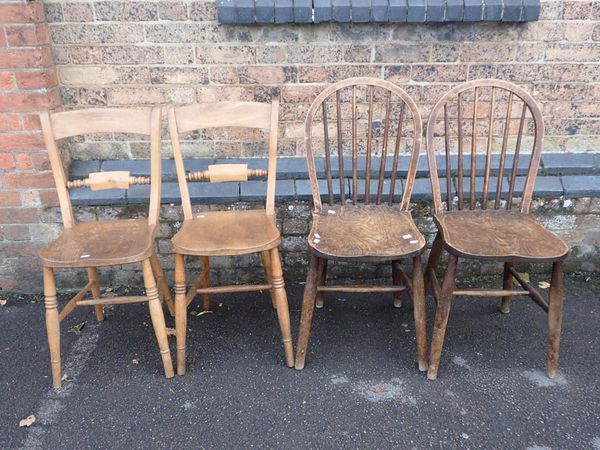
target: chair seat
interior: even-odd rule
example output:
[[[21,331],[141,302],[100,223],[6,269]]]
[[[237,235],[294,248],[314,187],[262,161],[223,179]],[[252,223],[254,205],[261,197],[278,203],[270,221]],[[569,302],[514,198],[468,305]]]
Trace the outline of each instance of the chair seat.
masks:
[[[569,249],[561,239],[549,231],[531,215],[516,211],[496,210],[485,211],[479,210],[449,212],[435,215],[434,219],[441,233],[447,248],[453,254],[470,258],[495,260],[507,262],[527,261],[532,262],[556,261],[566,258]]]
[[[308,239],[309,246],[312,252],[323,258],[344,261],[387,261],[409,256],[414,256],[422,252],[425,245],[425,240],[413,222],[410,212],[402,211],[399,207],[379,205],[365,205],[331,206],[324,205],[322,210],[313,214],[313,224]]]
[[[61,268],[75,268],[117,265],[138,262],[147,258],[152,254],[156,227],[148,225],[147,220],[136,220],[122,220],[87,222],[79,223],[70,229],[65,229],[56,240],[46,247],[41,249],[38,254],[44,266]]]
[[[177,253],[188,255],[207,256],[232,256],[269,250],[279,245],[280,241],[280,234],[272,216],[267,216],[265,210],[249,210],[245,211],[224,211],[198,213],[194,219],[185,221],[180,229],[172,239],[172,245]]]

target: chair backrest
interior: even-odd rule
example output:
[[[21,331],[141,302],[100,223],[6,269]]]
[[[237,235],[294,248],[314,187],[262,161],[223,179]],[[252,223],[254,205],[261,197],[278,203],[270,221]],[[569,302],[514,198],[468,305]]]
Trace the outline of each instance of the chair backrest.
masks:
[[[407,93],[392,83],[374,78],[362,77],[343,80],[328,87],[314,100],[308,112],[305,123],[305,146],[314,204],[316,209],[322,209],[321,196],[315,160],[317,154],[324,155],[324,171],[327,194],[326,199],[330,205],[334,205],[334,197],[338,196],[341,206],[350,201],[354,204],[361,203],[378,205],[387,200],[387,205],[392,205],[398,188],[403,190],[400,205],[403,210],[408,209],[418,163],[422,132],[422,120],[415,103]],[[405,172],[398,167],[405,159],[402,155],[408,155],[408,166]],[[405,173],[404,185],[397,177]],[[348,174],[351,178],[351,186],[346,184]],[[359,180],[359,173],[364,175],[364,181]]]
[[[181,194],[184,219],[189,220],[193,218],[191,203],[187,181],[206,181],[213,182],[246,181],[251,177],[267,177],[266,208],[266,214],[274,216],[277,153],[278,119],[279,101],[275,100],[271,103],[243,102],[227,102],[196,104],[168,108],[169,130],[172,142],[176,168]],[[209,166],[207,171],[191,172],[185,171],[179,136],[182,133],[213,128],[225,128],[228,127],[238,127],[264,130],[268,132],[268,170],[256,169],[248,169],[247,165],[239,164],[217,164]]]
[[[513,198],[521,197],[520,208],[521,212],[529,212],[535,182],[539,165],[543,135],[543,121],[540,109],[532,97],[523,88],[508,82],[491,79],[482,79],[464,83],[448,91],[435,105],[430,114],[427,126],[427,150],[435,211],[439,213],[445,209],[452,210],[454,204],[457,209],[512,208]],[[436,157],[436,148],[442,148],[443,166],[440,171],[446,180],[439,180]],[[444,209],[442,193],[445,189],[446,205]]]
[[[161,133],[160,126],[161,116],[160,107],[143,109],[107,108],[77,110],[51,113],[47,111],[40,113],[41,124],[57,190],[63,221],[65,228],[72,228],[75,224],[69,192],[70,188],[87,187],[93,190],[114,189],[126,189],[135,184],[150,184],[150,197],[148,219],[149,225],[157,225],[159,220],[161,187]],[[138,134],[149,136],[151,149],[151,177],[134,177],[125,171],[111,171],[90,173],[87,178],[80,180],[68,180],[65,175],[57,143],[61,139],[93,133],[115,133]]]

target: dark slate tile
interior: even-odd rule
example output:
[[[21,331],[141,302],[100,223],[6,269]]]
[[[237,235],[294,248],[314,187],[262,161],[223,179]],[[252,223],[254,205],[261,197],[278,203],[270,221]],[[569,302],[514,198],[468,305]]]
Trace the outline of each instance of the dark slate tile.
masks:
[[[351,10],[352,22],[356,23],[360,23],[369,22],[371,17],[371,0],[352,0],[351,5]]]
[[[281,157],[277,159],[277,179],[308,179],[308,171],[307,162],[305,157]],[[318,172],[323,170],[323,160],[319,158],[315,158],[315,165]]]
[[[446,4],[445,21],[450,22],[457,22],[463,20],[463,0],[446,0]]]
[[[484,183],[484,177],[475,177],[475,194],[478,201],[481,201],[483,195]],[[465,202],[470,202],[471,189],[470,185],[471,181],[470,177],[465,177],[467,178],[463,178],[463,197]],[[497,191],[498,177],[490,177],[489,182],[488,195],[488,199],[493,199]],[[509,189],[509,185],[505,178],[502,181],[502,189],[501,193],[504,197],[508,193]]]
[[[150,194],[150,185],[135,185],[128,190],[126,196],[127,200],[127,204],[146,204],[149,202]],[[178,183],[174,182],[167,182],[161,184],[161,204],[167,204],[171,203],[176,204],[181,204],[181,195]]]
[[[558,197],[562,196],[564,192],[562,184],[559,176],[539,176],[536,180],[534,188],[534,196],[539,197]],[[526,177],[520,176],[515,179],[515,189],[514,196],[520,197],[523,193]]]
[[[254,180],[240,183],[241,194],[240,195],[241,201],[266,201],[267,186],[267,182],[262,180],[257,181]],[[293,180],[278,180],[276,184],[276,201],[290,201],[295,199],[295,184]]]
[[[236,17],[235,0],[217,0],[217,10],[218,18],[219,22],[224,23],[236,23]]]
[[[564,195],[570,197],[600,197],[600,176],[586,176],[568,175],[561,177],[564,190]]]
[[[481,21],[483,13],[483,0],[464,0],[463,21],[467,22],[472,21]]]
[[[188,159],[184,160],[184,167],[186,171],[190,172],[203,171],[208,170],[208,166],[216,163],[214,159],[201,158],[199,159]]]
[[[403,194],[403,180],[397,179],[394,186],[394,191],[393,202],[400,202]],[[369,198],[371,202],[375,202],[379,183],[379,180],[370,180],[369,187],[370,187]],[[391,183],[390,179],[384,179],[382,190],[382,200],[387,203],[389,196]],[[363,202],[366,194],[366,185],[365,180],[359,180],[357,192],[360,203]],[[351,186],[351,193],[352,191],[352,183]]]
[[[70,190],[71,203],[75,206],[99,206],[118,205],[122,205],[126,203],[126,190],[120,189],[112,189],[96,191],[93,191],[88,188],[76,188]]]
[[[312,200],[312,194],[311,185],[309,180],[295,180],[296,192],[296,197],[298,200],[307,201]],[[324,201],[328,199],[328,189],[326,180],[318,180],[319,191],[322,199]],[[333,179],[333,191],[334,199],[339,199],[340,195],[339,183],[340,183],[339,179]],[[350,187],[348,180],[344,180],[346,198],[350,191]]]
[[[516,22],[520,20],[521,14],[522,0],[503,0],[504,2],[502,21],[507,22]]]
[[[372,0],[371,7],[371,20],[374,22],[388,22],[388,12],[389,0]]]
[[[521,21],[535,21],[539,19],[540,11],[541,7],[540,0],[524,0],[522,10]]]
[[[350,0],[332,0],[332,17],[334,21],[339,22],[351,22],[351,4]]]
[[[236,23],[245,24],[250,24],[255,23],[254,0],[235,0],[236,19]]]
[[[238,182],[213,183],[205,182],[197,182],[188,184],[191,199],[192,203],[233,203],[239,201],[240,197],[240,187]]]
[[[294,23],[312,23],[312,0],[294,0]]]
[[[275,3],[275,23],[289,23],[293,22],[293,0],[277,0]]]
[[[71,163],[69,174],[69,179],[80,179],[87,178],[89,173],[96,172],[100,171],[101,161],[96,160],[92,160],[82,161],[76,160]]]
[[[313,4],[314,6],[314,22],[317,23],[328,22],[332,20],[332,0],[314,0]]]
[[[275,19],[275,11],[274,0],[255,0],[255,18],[257,23],[273,23]]]
[[[444,21],[445,9],[445,0],[427,0],[427,4],[426,15],[427,13],[426,22],[440,22]]]
[[[143,160],[114,160],[106,161],[102,162],[101,167],[101,171],[129,171],[132,176],[150,176],[150,159],[145,159]]]
[[[408,13],[407,8],[407,0],[389,0],[388,13],[388,18],[390,22],[406,22]]]
[[[407,22],[416,23],[420,22],[424,22],[426,18],[426,5],[425,0],[407,0]]]
[[[247,164],[250,169],[268,169],[268,158],[224,158],[222,159],[217,159],[216,164]]]
[[[497,22],[502,20],[503,8],[503,4],[502,0],[485,0],[483,20],[486,21],[495,21]]]
[[[411,197],[411,201],[416,201],[431,200],[432,196],[431,181],[427,178],[416,179],[413,188]],[[440,178],[439,181],[441,194],[442,196],[442,201],[446,200],[447,187],[447,183],[446,178]],[[454,183],[452,185],[453,192],[455,188]],[[452,192],[453,197],[456,193]]]
[[[542,154],[541,158],[543,167],[543,172],[547,174],[586,174],[595,173],[597,169],[597,154],[587,153],[549,153],[547,154]]]
[[[517,168],[517,174],[521,175],[528,174],[530,155],[521,155],[518,161]],[[483,176],[485,172],[485,155],[479,154],[476,159],[476,176]],[[446,172],[446,164],[444,155],[437,155],[436,159],[438,174],[445,176]],[[490,163],[490,174],[497,174],[499,169],[500,159],[500,155],[493,154]],[[471,172],[471,159],[470,155],[463,156],[463,174],[468,176]],[[504,175],[508,174],[512,171],[513,155],[506,155],[505,162]],[[458,173],[458,155],[451,155],[450,158],[451,172],[455,174]]]

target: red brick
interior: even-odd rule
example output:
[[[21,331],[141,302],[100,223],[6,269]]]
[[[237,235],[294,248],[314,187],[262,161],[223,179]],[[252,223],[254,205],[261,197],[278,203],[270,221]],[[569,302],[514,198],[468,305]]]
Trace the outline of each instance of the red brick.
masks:
[[[0,94],[0,110],[9,111],[38,111],[42,109],[51,109],[59,105],[59,100],[58,91],[56,90],[49,93],[16,93]]]
[[[34,113],[35,114],[24,114],[22,115],[23,121],[23,129],[28,130],[40,130],[41,128],[40,120],[39,115]]]
[[[13,90],[15,87],[15,80],[14,73],[10,72],[0,72],[0,90]]]
[[[7,45],[6,38],[3,28],[0,28],[0,47],[4,47]]]
[[[36,245],[31,242],[3,242],[0,248],[0,257],[7,258],[5,257],[28,256],[34,256],[37,254],[37,250]]]
[[[51,165],[47,153],[30,153],[29,157],[30,156],[34,169],[46,171],[47,170],[51,170]]]
[[[40,150],[45,148],[42,133],[0,133],[0,151],[21,150]]]
[[[38,191],[40,198],[40,202],[43,207],[59,206],[59,202],[57,192],[54,188],[53,190],[40,190]]]
[[[0,191],[0,207],[15,206],[20,206],[21,204],[20,193],[17,191]]]
[[[49,34],[47,25],[32,25],[12,26],[6,28],[6,37],[9,46],[34,46],[42,44],[49,44]]]
[[[31,239],[29,230],[29,226],[25,225],[4,225],[2,229],[4,236],[5,241],[27,241]]]
[[[11,208],[0,208],[0,223],[10,224],[27,223],[34,223],[38,221],[37,210],[34,208],[9,207]]]
[[[8,24],[31,23],[40,22],[44,21],[43,5],[39,2],[32,2],[30,3],[14,3],[0,4],[0,13],[1,23]]]
[[[38,188],[51,188],[55,186],[53,177],[51,172],[40,172],[38,173],[9,173],[5,174],[5,183],[6,187],[19,189]]]
[[[51,66],[52,62],[52,59],[49,48],[37,48],[35,49],[21,49],[17,50],[11,49],[0,49],[0,68],[42,68]]]
[[[22,130],[22,126],[21,115],[17,113],[7,113],[6,116],[7,129],[12,130]]]
[[[49,70],[26,72],[19,72],[15,73],[17,85],[20,89],[38,89],[51,87],[57,85],[57,80],[56,73],[53,69]]]
[[[15,160],[16,164],[16,168],[19,170],[30,170],[33,168],[33,164],[31,159],[29,155],[24,153],[19,153],[14,155]]]
[[[0,170],[7,170],[14,169],[15,167],[15,162],[13,157],[12,154],[8,153],[0,153]]]

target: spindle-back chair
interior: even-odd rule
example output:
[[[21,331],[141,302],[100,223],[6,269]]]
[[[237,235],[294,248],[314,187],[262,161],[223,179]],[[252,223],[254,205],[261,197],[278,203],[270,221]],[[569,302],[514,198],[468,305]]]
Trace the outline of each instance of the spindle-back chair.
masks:
[[[568,247],[556,236],[544,228],[529,212],[542,149],[543,121],[540,109],[532,97],[520,87],[504,81],[484,79],[464,83],[448,91],[433,107],[427,125],[427,149],[435,212],[434,219],[439,231],[433,244],[426,270],[426,291],[430,287],[437,304],[428,375],[429,379],[436,379],[453,296],[498,296],[502,298],[501,311],[507,314],[510,310],[511,298],[515,296],[529,296],[548,314],[549,342],[546,371],[551,379],[555,376],[558,364],[563,298],[563,285],[562,264],[568,253]],[[455,289],[455,281],[458,258],[496,261],[504,263],[503,286],[502,290],[474,289]],[[514,269],[517,262],[539,263],[552,262],[553,266],[548,303],[541,294]],[[439,285],[435,272],[443,248],[449,252],[449,262],[443,282]],[[445,165],[438,171],[435,155],[441,146]],[[522,286],[523,290],[512,290],[513,278]],[[442,187],[437,173],[444,174],[445,180]],[[446,190],[445,203],[442,198],[441,189]]]
[[[177,371],[181,376],[185,373],[187,314],[187,307],[197,294],[204,294],[204,309],[210,309],[210,294],[268,290],[271,294],[271,301],[276,309],[282,334],[286,365],[293,367],[293,352],[289,312],[278,247],[281,241],[280,233],[275,224],[275,194],[279,103],[277,99],[270,104],[249,102],[225,102],[206,104],[197,104],[168,109],[169,128],[173,147],[175,164],[181,193],[184,218],[181,228],[171,240],[176,254],[175,267],[175,296],[177,351]],[[253,170],[242,164],[215,164],[200,172],[186,172],[179,137],[180,133],[226,127],[237,127],[266,130],[268,134],[268,170]],[[250,177],[266,177],[267,181],[265,209],[205,212],[193,215],[188,186],[188,181],[229,182],[245,182]],[[267,284],[256,284],[210,287],[210,270],[209,257],[214,256],[235,256],[259,252],[267,280]],[[190,290],[186,293],[185,264],[184,255],[197,256],[201,259],[201,273]]]
[[[304,293],[295,367],[301,370],[304,366],[315,303],[321,303],[324,292],[389,292],[394,294],[396,306],[400,306],[399,292],[409,289],[413,300],[419,370],[427,370],[424,289],[421,259],[425,241],[412,219],[409,209],[410,199],[417,168],[422,134],[422,122],[416,104],[403,90],[389,82],[373,78],[351,78],[332,85],[319,94],[310,107],[305,123],[305,139],[308,167],[314,203],[313,222],[308,241],[311,258]],[[393,284],[389,286],[363,285],[326,285],[326,269],[328,260],[347,262],[391,262]],[[324,182],[319,182],[315,161],[316,153],[323,153],[325,161]],[[399,261],[404,258],[412,258],[412,281],[403,271]],[[402,171],[399,166],[405,159],[408,167]],[[398,179],[401,174],[406,174],[404,180]],[[358,178],[364,173],[364,181]]]
[[[61,387],[60,323],[76,306],[94,306],[97,319],[104,320],[103,305],[147,302],[163,362],[166,378],[174,375],[161,303],[161,298],[165,298],[171,312],[173,307],[167,283],[155,251],[155,238],[158,228],[161,182],[161,163],[160,108],[149,109],[111,109],[105,108],[52,113],[44,112],[40,115],[45,143],[49,156],[58,195],[64,230],[56,240],[38,252],[43,266],[46,325],[50,350],[53,384],[55,388]],[[67,180],[57,144],[58,140],[93,133],[133,133],[149,136],[151,148],[151,177],[134,177],[124,171],[90,173],[84,180]],[[84,187],[94,190],[113,189],[125,189],[134,184],[150,184],[149,210],[147,219],[99,221],[76,223],[68,189]],[[133,296],[101,298],[97,267],[126,264],[141,263],[146,291],[146,296]],[[66,304],[59,313],[54,268],[86,268],[89,281],[85,287]],[[94,299],[83,300],[90,290]]]

